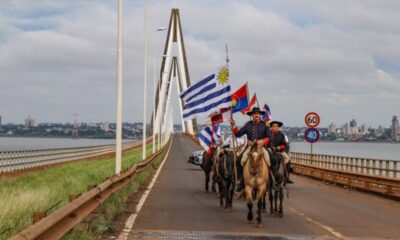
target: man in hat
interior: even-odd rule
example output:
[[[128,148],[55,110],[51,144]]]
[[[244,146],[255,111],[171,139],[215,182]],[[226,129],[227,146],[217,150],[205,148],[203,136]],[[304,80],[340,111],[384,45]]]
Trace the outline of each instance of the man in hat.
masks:
[[[290,158],[288,154],[288,142],[285,135],[280,131],[280,129],[283,125],[283,123],[278,121],[272,121],[270,124],[272,135],[270,145],[273,155],[278,158],[282,158],[283,161],[286,167],[287,179],[287,183],[294,183],[289,179],[290,167]],[[273,167],[277,167],[279,166],[275,166]]]
[[[233,128],[233,132],[236,137],[240,137],[246,134],[249,141],[257,141],[258,144],[262,144],[266,147],[270,143],[271,133],[270,129],[266,125],[262,120],[261,122],[261,115],[265,113],[257,107],[253,107],[251,111],[247,112],[247,115],[251,116],[252,120],[247,122],[240,130],[236,127],[235,122],[233,118],[231,118],[230,122]],[[235,191],[241,192],[244,188],[243,170],[243,166],[248,158],[248,154],[249,148],[247,148],[242,156],[241,164],[237,164],[238,176],[240,176],[240,183]],[[264,154],[268,154],[268,153],[264,148]],[[270,163],[266,163],[269,165],[270,167]]]

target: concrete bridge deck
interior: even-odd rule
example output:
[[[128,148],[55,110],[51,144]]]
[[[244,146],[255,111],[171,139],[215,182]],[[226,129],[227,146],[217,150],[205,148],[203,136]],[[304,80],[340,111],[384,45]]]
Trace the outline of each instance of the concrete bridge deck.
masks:
[[[200,148],[187,136],[175,135],[169,155],[151,192],[138,215],[126,239],[138,239],[142,238],[153,239],[400,239],[400,203],[375,196],[326,184],[315,180],[294,176],[295,184],[290,185],[290,198],[284,200],[284,218],[271,217],[268,213],[263,213],[263,225],[260,229],[246,222],[247,207],[244,200],[235,200],[233,204],[234,210],[228,213],[219,209],[219,202],[216,193],[205,193],[204,188],[204,175],[200,168],[186,163],[190,152]]]

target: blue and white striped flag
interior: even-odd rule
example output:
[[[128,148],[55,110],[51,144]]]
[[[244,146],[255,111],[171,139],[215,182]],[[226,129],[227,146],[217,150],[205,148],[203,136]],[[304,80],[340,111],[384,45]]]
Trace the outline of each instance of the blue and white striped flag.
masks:
[[[231,107],[231,94],[230,92],[231,88],[228,81],[229,77],[229,73],[227,68],[223,67],[215,74],[213,74],[191,86],[181,93],[180,97],[184,102],[184,104],[182,116],[184,120],[189,120],[197,117],[200,115],[208,115],[213,112],[219,111],[219,109],[224,108]]]
[[[212,127],[210,126],[205,127],[198,135],[198,137],[200,144],[204,149],[206,151],[209,153],[211,152],[211,148],[217,144],[220,140],[221,136],[221,129],[219,124],[216,125]]]

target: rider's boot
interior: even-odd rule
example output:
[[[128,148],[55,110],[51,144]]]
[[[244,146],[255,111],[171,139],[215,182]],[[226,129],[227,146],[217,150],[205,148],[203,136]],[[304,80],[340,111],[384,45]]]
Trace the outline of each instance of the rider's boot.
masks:
[[[294,183],[290,178],[290,173],[291,165],[289,161],[286,165],[287,174],[288,174],[286,183],[287,182],[289,184],[293,184]]]

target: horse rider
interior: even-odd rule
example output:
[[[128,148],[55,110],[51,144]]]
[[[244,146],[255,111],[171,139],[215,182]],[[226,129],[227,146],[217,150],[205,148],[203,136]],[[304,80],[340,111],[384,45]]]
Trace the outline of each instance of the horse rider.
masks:
[[[282,133],[280,129],[283,125],[283,123],[279,121],[271,121],[270,124],[272,135],[270,143],[270,147],[273,155],[277,158],[281,157],[285,165],[287,177],[287,183],[293,183],[293,181],[289,179],[290,165],[290,158],[288,152],[289,150],[288,139],[286,135]]]
[[[234,135],[237,137],[240,137],[246,134],[249,141],[257,141],[257,144],[262,144],[264,147],[264,154],[270,154],[266,150],[266,146],[270,143],[271,133],[270,128],[264,123],[266,122],[261,121],[261,115],[266,113],[258,107],[253,107],[251,111],[247,112],[247,115],[251,116],[252,120],[247,122],[242,128],[238,129],[235,124],[235,119],[231,118],[230,122],[232,126]],[[236,191],[238,192],[243,191],[244,187],[243,166],[248,158],[248,154],[250,150],[248,146],[243,155],[240,164],[237,164],[238,177],[240,178],[240,183],[237,187]],[[269,165],[271,163],[266,163]]]

